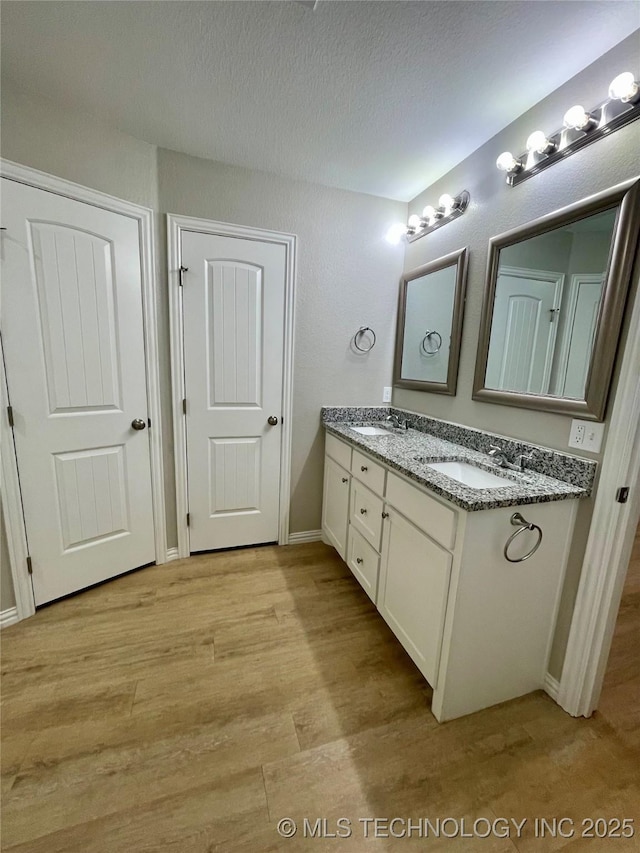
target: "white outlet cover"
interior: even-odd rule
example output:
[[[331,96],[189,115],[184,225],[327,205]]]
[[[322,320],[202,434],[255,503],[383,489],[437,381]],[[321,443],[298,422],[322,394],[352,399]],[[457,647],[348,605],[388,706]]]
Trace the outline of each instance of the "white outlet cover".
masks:
[[[392,396],[392,387],[388,386],[384,386],[383,389],[383,395],[382,402],[391,402]]]
[[[594,453],[599,453],[601,448],[604,431],[604,423],[573,419],[571,423],[571,428],[568,446]]]

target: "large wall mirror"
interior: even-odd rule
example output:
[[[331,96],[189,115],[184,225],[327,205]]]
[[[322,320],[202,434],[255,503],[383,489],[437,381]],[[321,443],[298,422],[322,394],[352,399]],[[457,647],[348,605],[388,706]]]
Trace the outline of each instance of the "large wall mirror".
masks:
[[[414,270],[403,277],[400,284],[398,319],[394,373],[394,385],[406,388],[455,395],[456,389],[466,283],[467,252],[464,248]]]
[[[603,420],[628,291],[640,220],[639,181],[635,179],[491,239],[473,395],[476,400],[579,416],[594,420]]]

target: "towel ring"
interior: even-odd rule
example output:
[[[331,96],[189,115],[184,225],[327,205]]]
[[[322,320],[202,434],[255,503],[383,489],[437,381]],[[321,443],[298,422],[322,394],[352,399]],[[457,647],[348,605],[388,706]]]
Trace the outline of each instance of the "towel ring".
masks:
[[[360,327],[353,337],[353,343],[356,349],[361,352],[366,353],[373,349],[376,343],[376,336],[374,331],[370,327],[366,326],[364,327]],[[371,332],[372,340],[369,347],[365,348],[361,347],[358,343],[359,338],[367,332]]]
[[[441,334],[434,330],[427,330],[424,337],[421,342],[420,349],[423,354],[427,356],[435,355],[436,353],[440,351],[442,344],[442,339]],[[427,349],[425,345],[427,341],[432,337],[430,336],[437,336],[438,340],[437,345],[435,349]]]
[[[519,512],[515,512],[511,517],[511,524],[518,527],[518,528],[508,539],[504,547],[504,556],[506,560],[512,563],[517,563],[525,561],[537,551],[542,541],[543,535],[542,529],[537,525],[527,522]],[[530,551],[522,557],[515,559],[509,557],[508,552],[509,547],[514,540],[525,530],[537,530],[539,535],[536,543]]]

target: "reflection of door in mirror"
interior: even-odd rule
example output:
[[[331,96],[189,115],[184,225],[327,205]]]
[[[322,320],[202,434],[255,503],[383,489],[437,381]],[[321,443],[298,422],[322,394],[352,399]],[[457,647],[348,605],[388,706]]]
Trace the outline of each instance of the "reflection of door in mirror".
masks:
[[[494,313],[486,376],[486,387],[538,394],[548,394],[550,384],[554,349],[557,332],[557,317],[561,300],[564,274],[501,266],[498,274],[494,306]]]
[[[576,399],[584,399],[588,369],[594,340],[604,281],[604,274],[572,274],[565,310],[561,318],[562,326],[560,332],[561,345],[558,350],[558,356],[554,370],[551,393],[557,396]]]
[[[584,398],[600,306],[604,278],[617,211],[613,209],[596,214],[501,249],[497,274],[485,386],[490,389],[579,400]]]
[[[457,270],[456,266],[451,266],[407,282],[406,306],[401,373],[403,379],[446,383],[448,370],[452,322]]]

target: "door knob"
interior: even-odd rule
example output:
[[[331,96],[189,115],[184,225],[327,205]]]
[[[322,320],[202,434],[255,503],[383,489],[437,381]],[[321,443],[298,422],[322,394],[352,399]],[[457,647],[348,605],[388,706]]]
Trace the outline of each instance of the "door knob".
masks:
[[[140,418],[135,418],[131,423],[131,427],[135,430],[141,430],[145,429],[146,425],[146,421]]]
[[[278,418],[275,416],[269,416],[268,419],[268,424],[272,426],[276,425],[278,422]]]

